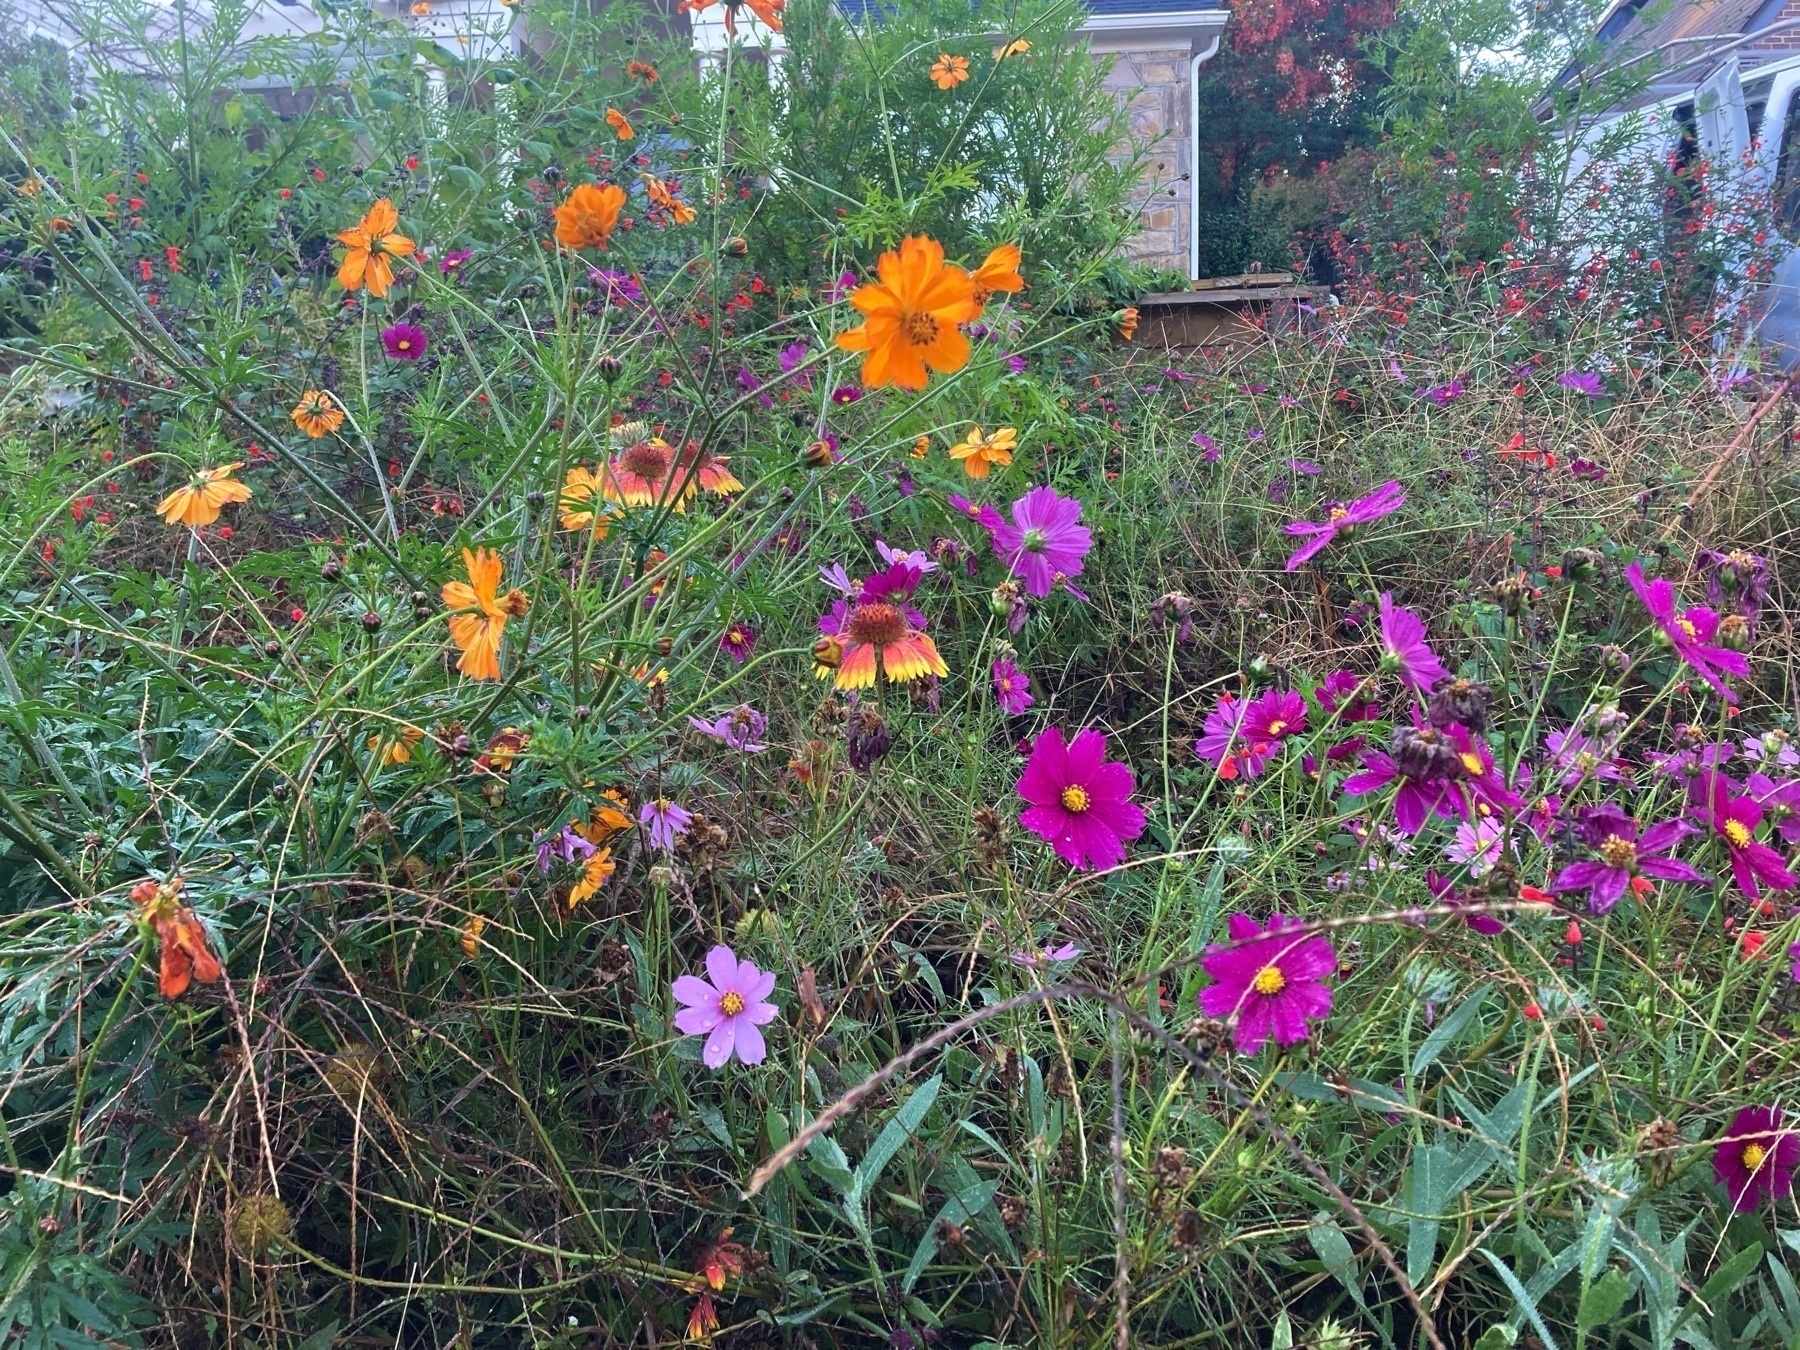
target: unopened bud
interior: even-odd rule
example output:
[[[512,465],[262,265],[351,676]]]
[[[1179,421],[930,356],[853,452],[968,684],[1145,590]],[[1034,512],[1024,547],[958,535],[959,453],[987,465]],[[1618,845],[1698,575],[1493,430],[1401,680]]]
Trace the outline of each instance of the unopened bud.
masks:
[[[623,364],[620,359],[610,353],[604,353],[597,359],[597,369],[602,378],[609,382],[613,382],[620,378],[623,372]]]
[[[361,624],[365,632],[372,634],[378,631],[382,625],[382,619],[379,613],[371,610],[364,612],[361,618]]]
[[[732,236],[723,241],[722,250],[727,256],[735,258],[745,258],[749,251],[748,242],[740,236]]]
[[[803,452],[802,457],[805,464],[809,467],[817,469],[829,468],[834,462],[835,458],[831,445],[823,439],[818,439],[811,442]]]
[[[1749,623],[1741,614],[1731,613],[1725,615],[1719,623],[1716,635],[1719,645],[1729,650],[1742,653],[1748,651],[1751,645],[1751,633]]]

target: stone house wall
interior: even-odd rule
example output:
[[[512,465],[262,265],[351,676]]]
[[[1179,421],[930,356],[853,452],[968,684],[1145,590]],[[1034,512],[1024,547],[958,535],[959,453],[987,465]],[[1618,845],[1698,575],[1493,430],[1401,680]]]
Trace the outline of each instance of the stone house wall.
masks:
[[[1161,49],[1118,51],[1095,56],[1114,61],[1105,83],[1129,115],[1128,140],[1117,148],[1116,162],[1123,163],[1141,151],[1148,157],[1148,171],[1136,198],[1140,211],[1140,231],[1127,245],[1127,253],[1136,260],[1185,272],[1189,266],[1192,182],[1189,78],[1192,54],[1186,46]]]

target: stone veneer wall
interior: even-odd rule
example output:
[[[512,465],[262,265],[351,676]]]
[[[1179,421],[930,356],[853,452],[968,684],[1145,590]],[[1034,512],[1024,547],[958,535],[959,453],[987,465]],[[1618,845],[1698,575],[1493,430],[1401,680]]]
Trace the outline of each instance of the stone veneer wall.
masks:
[[[1191,55],[1186,47],[1112,52],[1113,66],[1105,82],[1129,116],[1129,142],[1119,147],[1116,162],[1123,162],[1140,149],[1147,155],[1148,170],[1138,196],[1141,230],[1128,246],[1130,257],[1185,273],[1189,263],[1192,183],[1189,78]]]

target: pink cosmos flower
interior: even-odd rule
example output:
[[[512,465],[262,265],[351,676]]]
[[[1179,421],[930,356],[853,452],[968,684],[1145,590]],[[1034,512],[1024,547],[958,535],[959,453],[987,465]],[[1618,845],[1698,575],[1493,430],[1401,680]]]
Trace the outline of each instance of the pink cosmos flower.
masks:
[[[741,621],[735,621],[726,627],[719,639],[719,648],[740,665],[744,663],[754,651],[757,639],[757,631],[748,624]]]
[[[1092,540],[1091,532],[1080,523],[1082,506],[1078,499],[1063,497],[1050,488],[1038,486],[1013,503],[1011,524],[1001,521],[989,529],[995,551],[1013,574],[1022,578],[1029,593],[1036,598],[1048,597],[1056,583],[1080,574]]]
[[[1327,676],[1322,684],[1314,689],[1314,696],[1320,707],[1338,720],[1348,722],[1379,719],[1382,711],[1363,689],[1363,680],[1352,672],[1340,669]]]
[[[1765,1197],[1776,1200],[1790,1193],[1795,1169],[1800,1166],[1800,1137],[1784,1129],[1783,1112],[1773,1107],[1747,1107],[1738,1111],[1716,1149],[1713,1162],[1715,1175],[1727,1193],[1735,1213],[1753,1211]]]
[[[765,752],[769,746],[760,739],[766,733],[767,719],[763,713],[746,704],[709,722],[694,716],[689,717],[690,726],[702,734],[718,740],[730,748],[746,755]]]
[[[1066,745],[1060,728],[1050,727],[1038,735],[1016,790],[1028,804],[1021,816],[1021,824],[1052,844],[1058,855],[1074,868],[1108,869],[1124,861],[1127,843],[1138,838],[1145,826],[1144,812],[1130,800],[1135,784],[1128,764],[1105,761],[1105,735],[1092,728],[1081,729]]]
[[[1380,625],[1384,668],[1398,672],[1402,681],[1418,693],[1427,694],[1438,681],[1449,678],[1448,672],[1425,642],[1426,625],[1414,612],[1394,605],[1390,593],[1383,593],[1380,598]]]
[[[394,360],[416,360],[424,356],[428,343],[428,335],[424,329],[409,323],[397,323],[382,330],[380,337],[387,355]]]
[[[1745,777],[1744,792],[1764,810],[1765,818],[1789,845],[1800,843],[1800,781],[1790,780],[1778,782],[1759,772],[1752,772]]]
[[[1547,732],[1544,739],[1551,758],[1545,767],[1558,777],[1561,787],[1572,788],[1584,782],[1612,781],[1623,782],[1626,778],[1616,754],[1616,745],[1572,728],[1567,730]]]
[[[1780,853],[1753,837],[1764,816],[1763,807],[1749,796],[1734,796],[1732,780],[1715,770],[1698,776],[1689,783],[1689,800],[1695,814],[1727,847],[1734,878],[1741,892],[1752,901],[1760,899],[1759,882],[1777,890],[1793,889],[1797,881],[1783,864]]]
[[[750,960],[739,961],[731,948],[722,945],[711,948],[705,960],[710,982],[693,975],[682,975],[673,982],[671,993],[682,1006],[674,1016],[675,1028],[685,1035],[706,1035],[701,1059],[709,1068],[720,1069],[735,1055],[745,1064],[760,1064],[766,1056],[765,1040],[758,1028],[777,1018],[780,1008],[766,1001],[776,984],[775,972],[763,972]]]
[[[1677,656],[1703,678],[1729,703],[1736,703],[1736,698],[1719,676],[1718,671],[1742,678],[1749,675],[1748,660],[1743,654],[1711,643],[1719,628],[1719,615],[1707,607],[1693,607],[1677,614],[1677,597],[1672,583],[1664,577],[1647,583],[1640,565],[1634,561],[1626,570],[1627,579]]]
[[[1013,661],[1001,657],[992,663],[992,680],[996,701],[1003,712],[1010,716],[1020,715],[1033,705],[1034,699],[1030,691],[1028,679]]]
[[[1425,875],[1426,885],[1433,897],[1442,904],[1461,909],[1468,905],[1470,899],[1458,892],[1452,879],[1437,872],[1433,869],[1428,869]],[[1467,927],[1484,936],[1494,936],[1505,931],[1505,923],[1493,914],[1481,911],[1464,913],[1463,918]]]
[[[653,798],[645,803],[640,812],[639,823],[647,828],[650,848],[666,851],[673,850],[676,839],[686,833],[692,819],[691,813],[667,798]]]
[[[1636,821],[1615,806],[1608,804],[1584,810],[1579,831],[1582,841],[1599,854],[1599,860],[1578,862],[1564,868],[1547,887],[1553,893],[1588,891],[1590,909],[1597,915],[1605,915],[1629,889],[1640,895],[1651,887],[1646,877],[1678,882],[1706,883],[1708,879],[1691,866],[1668,856],[1672,847],[1696,830],[1684,820],[1664,821],[1640,832]]]
[[[1347,504],[1332,504],[1324,522],[1297,521],[1287,524],[1284,532],[1296,536],[1311,536],[1309,540],[1288,558],[1285,570],[1292,573],[1342,534],[1390,514],[1406,502],[1404,492],[1397,481],[1389,481],[1363,497]]]
[[[1199,1005],[1204,1015],[1232,1022],[1235,1048],[1241,1054],[1254,1054],[1272,1037],[1278,1046],[1294,1045],[1308,1038],[1307,1020],[1321,1020],[1331,1011],[1332,993],[1323,980],[1335,971],[1338,960],[1328,939],[1288,932],[1302,927],[1299,921],[1272,914],[1266,929],[1245,913],[1234,913],[1229,920],[1230,944],[1214,944],[1202,960],[1203,969],[1216,982],[1200,992]]]
[[[1222,780],[1259,777],[1268,759],[1279,752],[1286,737],[1305,731],[1307,710],[1304,698],[1298,692],[1270,690],[1247,702],[1229,693],[1220,696],[1213,712],[1206,719],[1203,736],[1195,743],[1196,755],[1212,762]]]
[[[1010,959],[1015,964],[1026,967],[1035,967],[1040,965],[1075,960],[1083,954],[1083,949],[1072,942],[1066,942],[1058,946],[1053,947],[1047,944],[1039,951],[1021,951],[1012,953]]]
[[[1003,520],[995,509],[989,505],[975,503],[959,494],[948,494],[946,498],[947,504],[959,513],[981,525],[991,536],[1003,524]]]
[[[1605,391],[1604,379],[1599,373],[1576,371],[1567,371],[1560,376],[1558,382],[1562,386],[1591,398],[1601,397]]]
[[[1501,821],[1490,816],[1462,822],[1456,827],[1452,843],[1445,848],[1448,861],[1467,867],[1472,878],[1479,878],[1487,874],[1508,851],[1505,828]]]

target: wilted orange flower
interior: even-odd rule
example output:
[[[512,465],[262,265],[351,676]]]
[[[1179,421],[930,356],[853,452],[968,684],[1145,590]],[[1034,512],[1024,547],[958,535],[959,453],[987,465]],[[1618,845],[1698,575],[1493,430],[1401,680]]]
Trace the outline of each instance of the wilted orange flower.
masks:
[[[482,755],[477,758],[475,765],[478,770],[502,774],[508,772],[516,759],[524,750],[529,743],[529,735],[513,725],[504,728],[490,739]]]
[[[911,456],[916,459],[923,459],[928,456],[931,444],[929,436],[921,434],[915,440],[912,447]]]
[[[502,597],[497,594],[504,566],[498,553],[481,547],[474,551],[462,550],[469,582],[453,581],[445,584],[441,592],[444,603],[455,611],[449,618],[451,640],[463,653],[456,668],[464,675],[477,680],[500,679],[499,651],[507,618],[525,615],[530,605],[525,593],[515,588]]]
[[[695,1262],[695,1270],[714,1291],[722,1291],[728,1276],[741,1276],[744,1270],[746,1250],[743,1245],[731,1240],[734,1229],[727,1227],[721,1230],[716,1240],[701,1251]]]
[[[735,37],[737,33],[736,23],[737,11],[745,2],[760,21],[775,32],[782,31],[781,13],[785,7],[785,0],[723,0],[724,14],[724,26],[728,34]],[[716,0],[684,0],[679,7],[680,11],[697,13],[710,7]]]
[[[641,173],[640,177],[645,186],[647,194],[652,204],[668,211],[676,225],[690,224],[696,217],[695,210],[679,197],[679,185],[670,185],[653,175]]]
[[[133,887],[129,897],[139,906],[139,922],[153,930],[161,942],[159,988],[163,997],[172,1000],[184,993],[195,977],[203,983],[218,982],[223,976],[222,967],[210,949],[206,932],[195,911],[180,900],[183,884],[179,876],[162,883],[146,880]]]
[[[625,190],[615,184],[579,184],[554,212],[557,223],[554,235],[560,243],[572,250],[588,248],[605,249],[626,200]]]
[[[411,762],[412,748],[424,738],[422,729],[406,724],[392,737],[372,736],[366,742],[368,750],[375,754],[379,765],[401,764]]]
[[[961,369],[971,356],[969,342],[956,326],[980,314],[973,280],[962,268],[945,262],[942,244],[925,236],[914,236],[904,239],[899,251],[883,252],[878,263],[879,282],[862,285],[849,296],[850,303],[866,317],[863,326],[837,335],[836,344],[840,349],[866,352],[860,378],[864,387],[877,388],[893,383],[914,391],[926,387],[927,367],[945,374]]]
[[[611,857],[609,849],[600,848],[585,860],[582,877],[570,889],[568,902],[571,909],[596,894],[615,872],[616,864]]]
[[[992,250],[972,275],[977,303],[984,305],[997,290],[1012,293],[1022,290],[1025,284],[1018,270],[1021,260],[1021,252],[1017,245],[1007,244]]]
[[[994,49],[994,60],[998,62],[1008,57],[1024,54],[1031,49],[1031,43],[1023,37]]]
[[[634,823],[627,798],[618,789],[609,789],[602,793],[599,802],[592,807],[587,820],[570,826],[582,837],[598,848],[616,835],[632,827]]]
[[[629,140],[635,138],[635,132],[626,116],[616,109],[609,108],[605,115],[605,120],[621,140]]]
[[[167,524],[198,528],[211,524],[219,518],[224,505],[248,501],[252,495],[249,486],[233,479],[231,475],[242,466],[242,462],[234,462],[223,466],[198,471],[190,479],[189,483],[173,491],[160,503],[157,510]]]
[[[659,70],[652,64],[634,59],[628,62],[627,69],[628,78],[641,79],[647,84],[657,82],[660,78]]]
[[[1009,426],[1000,428],[990,437],[985,437],[980,425],[973,426],[963,440],[949,449],[950,458],[961,461],[968,478],[986,479],[993,465],[1009,466],[1016,447],[1017,430]]]
[[[320,390],[305,390],[290,415],[296,425],[311,438],[317,439],[333,432],[344,422],[345,414],[328,393]]]
[[[484,917],[478,914],[471,914],[465,924],[460,938],[461,948],[465,956],[472,958],[478,954],[482,934],[487,922]]]
[[[1134,338],[1139,322],[1139,311],[1134,307],[1128,307],[1119,314],[1118,333],[1120,338],[1128,341]]]
[[[718,1329],[720,1324],[712,1297],[710,1292],[702,1292],[693,1308],[685,1334],[689,1340],[710,1344],[712,1332]]]
[[[391,200],[385,197],[376,201],[355,227],[339,233],[337,237],[348,249],[336,278],[346,290],[355,291],[366,287],[369,294],[378,298],[387,294],[394,280],[390,256],[407,257],[416,249],[413,241],[397,233],[399,213]]]
[[[941,53],[929,71],[930,76],[940,90],[949,91],[970,78],[968,58],[948,53]]]
[[[611,521],[605,512],[593,509],[593,498],[602,485],[601,478],[585,467],[578,465],[567,472],[559,500],[559,520],[563,530],[579,530],[592,526],[598,539],[605,539]]]

